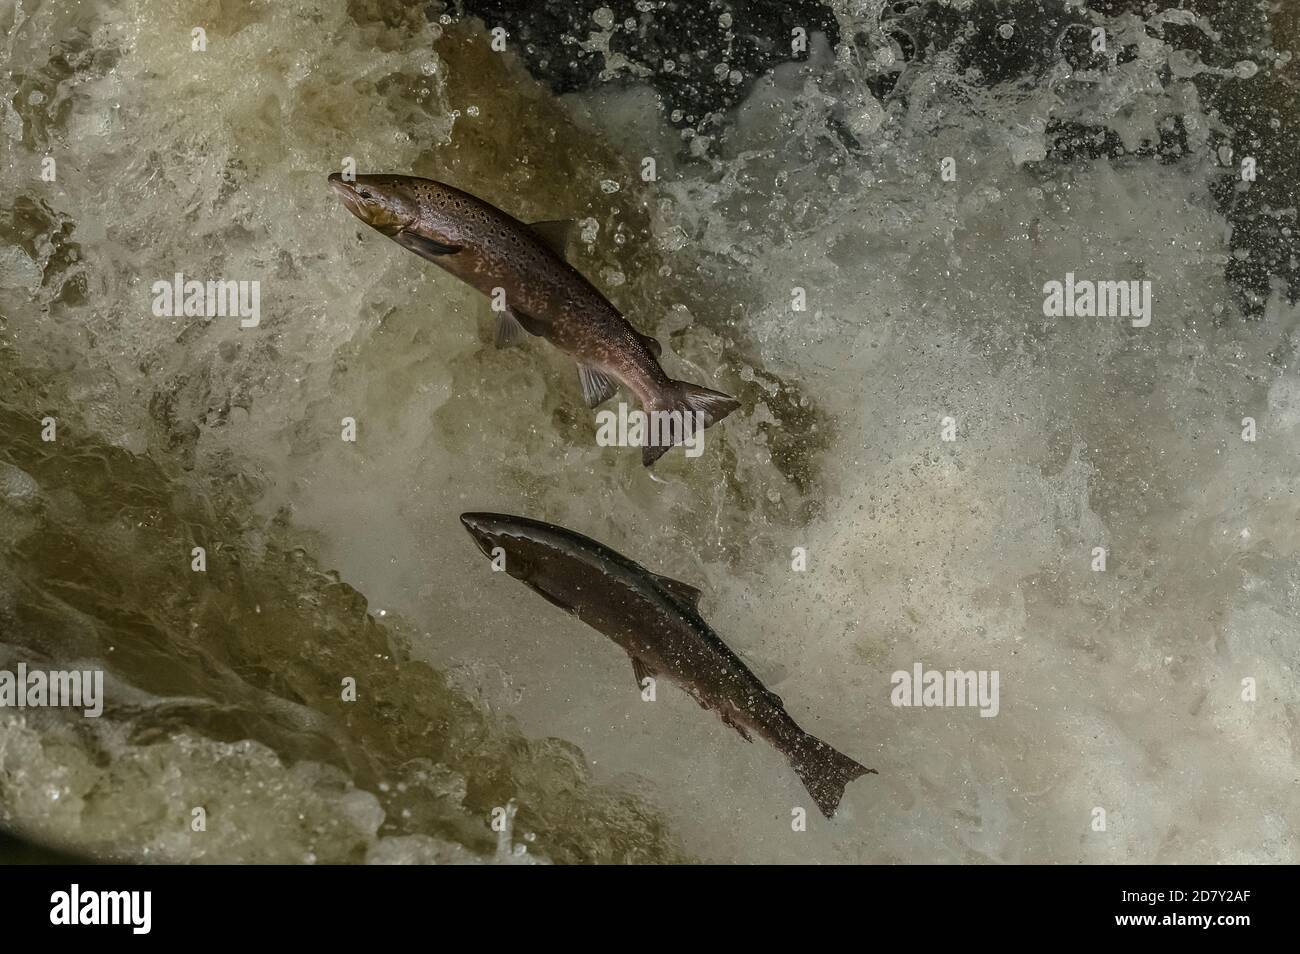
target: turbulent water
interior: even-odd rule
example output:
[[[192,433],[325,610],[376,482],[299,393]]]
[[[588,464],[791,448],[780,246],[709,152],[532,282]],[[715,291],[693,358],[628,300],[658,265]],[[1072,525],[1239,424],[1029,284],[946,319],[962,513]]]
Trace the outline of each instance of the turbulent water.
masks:
[[[682,116],[613,40],[673,13],[658,1],[596,13],[569,45],[602,58],[600,81],[560,96],[533,77],[517,50],[493,51],[490,21],[395,2],[142,0],[97,4],[0,1],[0,159],[8,186],[0,205],[0,664],[105,669],[109,700],[99,720],[61,709],[0,710],[0,823],[95,856],[210,861],[675,861],[1298,862],[1300,376],[1295,367],[1300,317],[1287,279],[1296,215],[1294,21],[1280,15],[1245,38],[1202,11],[1072,12],[1078,22],[1106,27],[1110,53],[1079,56],[1068,31],[1039,58],[998,75],[971,38],[917,55],[881,26],[882,3],[832,2],[834,36],[810,30],[808,55],[767,70],[724,115]],[[668,454],[649,474],[633,449],[597,446],[571,360],[540,342],[497,352],[483,298],[350,218],[324,182],[350,156],[361,170],[428,175],[477,193],[525,220],[576,218],[582,237],[570,257],[640,329],[663,341],[668,373],[740,396],[745,406],[708,432],[703,457]],[[740,737],[673,687],[643,703],[621,650],[487,565],[457,520],[466,509],[518,513],[571,527],[704,591],[703,614],[811,731],[880,773],[851,783],[836,819],[791,823],[809,798],[778,752]],[[174,276],[260,281],[260,320],[155,316],[152,286]],[[1044,285],[1069,274],[1102,280],[1151,280],[1152,319],[1044,316]],[[999,672],[999,711],[894,706],[891,674],[925,668]],[[1037,23],[1010,8],[953,2],[942,15],[991,25],[1007,60]],[[743,4],[716,5],[724,31],[746,32]],[[1239,181],[1242,155],[1259,154],[1258,181]],[[516,812],[507,832],[489,824],[507,804]]]

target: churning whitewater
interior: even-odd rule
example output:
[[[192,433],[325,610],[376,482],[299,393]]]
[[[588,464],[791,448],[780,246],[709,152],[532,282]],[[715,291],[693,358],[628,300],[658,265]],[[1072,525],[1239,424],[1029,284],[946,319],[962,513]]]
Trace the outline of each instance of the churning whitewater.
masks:
[[[286,863],[769,862],[1208,863],[1300,861],[1295,790],[1300,412],[1294,265],[1295,24],[1282,12],[1224,3],[1224,12],[1039,4],[803,2],[747,20],[730,9],[680,24],[660,1],[573,10],[556,48],[499,27],[489,6],[128,0],[112,4],[1,3],[0,165],[10,186],[0,204],[0,671],[103,672],[100,716],[70,706],[0,707],[0,826],[99,859]],[[702,712],[680,670],[646,702],[626,655],[585,626],[582,566],[565,576],[568,613],[539,599],[460,522],[462,514],[521,514],[654,574],[625,581],[686,646],[723,646],[736,696]],[[328,169],[380,170],[481,198],[525,265],[445,227],[411,229]],[[618,385],[646,409],[701,410],[709,427],[702,453],[664,453],[651,470],[619,440],[600,440],[596,405]],[[775,744],[742,744],[745,720],[771,728]],[[803,758],[794,729],[833,751]],[[832,785],[805,780],[833,761]]]

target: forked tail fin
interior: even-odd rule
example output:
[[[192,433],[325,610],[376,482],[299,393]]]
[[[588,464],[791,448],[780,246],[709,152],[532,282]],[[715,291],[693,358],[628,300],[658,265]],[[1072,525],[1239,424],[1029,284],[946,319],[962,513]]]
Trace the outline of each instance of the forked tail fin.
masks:
[[[655,441],[649,440],[643,447],[643,465],[649,467],[674,445],[682,442],[696,429],[695,421],[699,420],[705,429],[725,417],[740,406],[740,402],[727,394],[682,381],[672,381],[671,399],[644,408],[651,417],[651,433],[654,434],[654,415],[658,412],[674,412],[672,419],[677,429],[672,431],[671,439]]]
[[[868,769],[824,742],[804,732],[798,744],[786,753],[796,773],[816,802],[823,815],[829,819],[834,816],[847,784],[865,774],[876,774],[876,770]]]

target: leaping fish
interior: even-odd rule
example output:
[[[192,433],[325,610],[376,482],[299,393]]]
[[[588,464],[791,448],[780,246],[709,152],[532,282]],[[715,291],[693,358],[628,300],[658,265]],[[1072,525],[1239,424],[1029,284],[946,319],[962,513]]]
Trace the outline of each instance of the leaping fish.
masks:
[[[637,397],[650,421],[664,420],[661,441],[643,444],[643,464],[647,467],[698,426],[708,427],[736,409],[740,403],[727,394],[668,377],[658,362],[662,349],[654,338],[638,333],[618,310],[563,257],[568,222],[542,222],[528,225],[472,195],[438,181],[402,175],[357,175],[351,181],[334,172],[328,180],[350,212],[364,223],[491,297],[496,289],[504,289],[506,309],[499,313],[495,336],[497,347],[509,347],[530,335],[542,337],[576,359],[586,403],[593,408],[615,394],[617,381]]]
[[[826,818],[833,817],[848,783],[875,770],[865,767],[799,727],[785,709],[782,700],[762,683],[701,617],[698,607],[701,592],[688,584],[656,574],[594,540],[564,528],[523,517],[489,513],[465,513],[460,519],[485,555],[492,557],[503,553],[505,570],[553,604],[610,638],[630,655],[638,687],[645,688],[644,679],[662,673],[749,741],[757,733],[784,754]]]

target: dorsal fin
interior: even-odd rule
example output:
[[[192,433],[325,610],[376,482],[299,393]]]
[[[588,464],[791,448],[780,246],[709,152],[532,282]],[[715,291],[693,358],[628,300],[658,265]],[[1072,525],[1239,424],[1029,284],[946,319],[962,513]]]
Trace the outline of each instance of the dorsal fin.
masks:
[[[571,235],[576,223],[571,219],[562,219],[558,220],[547,220],[533,223],[529,226],[539,238],[561,258],[565,258]]]
[[[698,603],[702,594],[700,590],[689,584],[664,576],[656,575],[656,582],[665,589],[688,608],[698,610]]]

